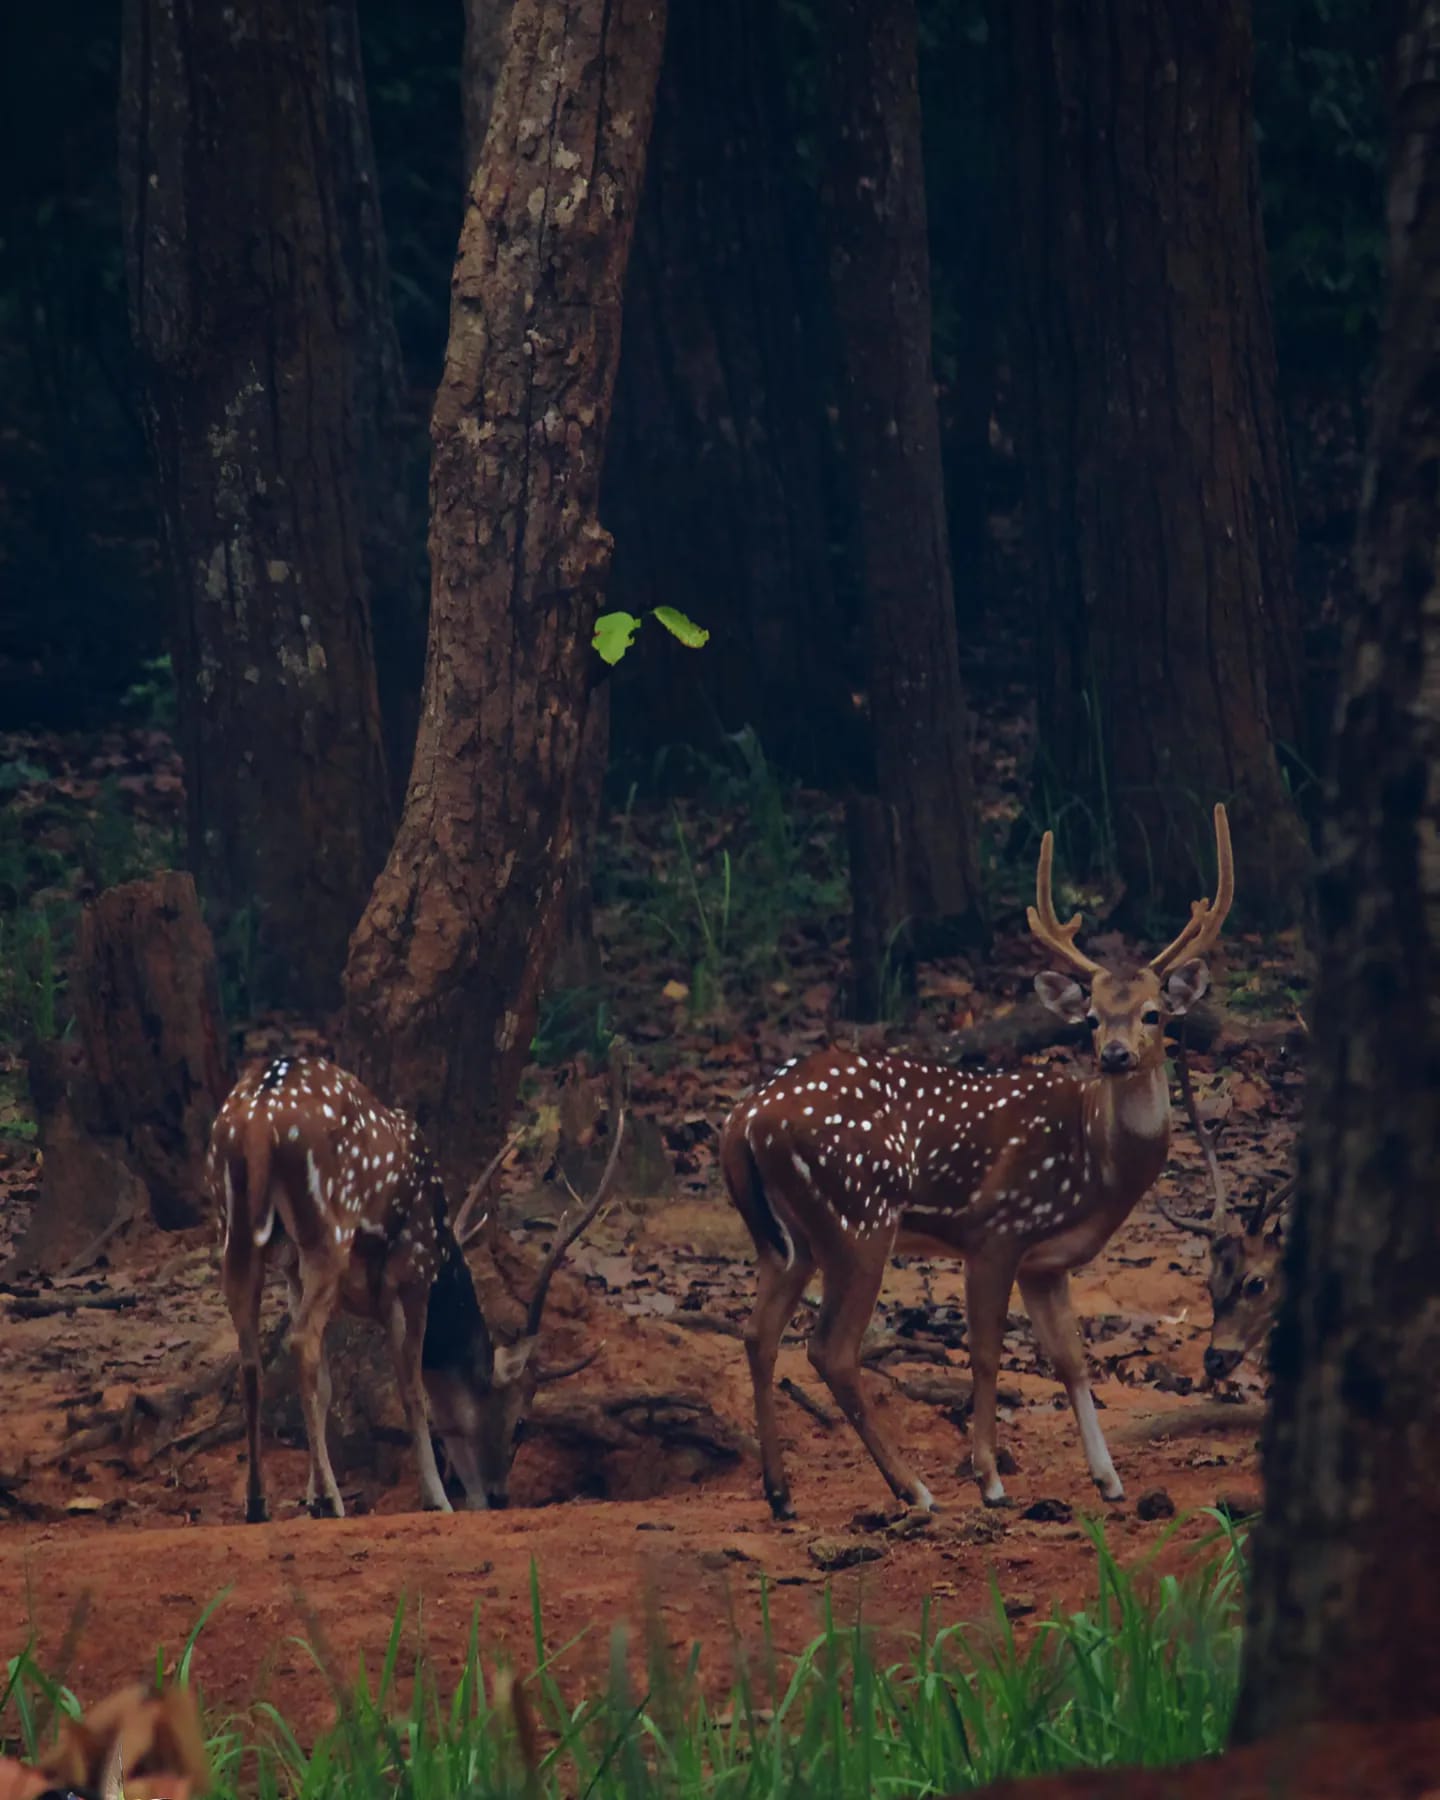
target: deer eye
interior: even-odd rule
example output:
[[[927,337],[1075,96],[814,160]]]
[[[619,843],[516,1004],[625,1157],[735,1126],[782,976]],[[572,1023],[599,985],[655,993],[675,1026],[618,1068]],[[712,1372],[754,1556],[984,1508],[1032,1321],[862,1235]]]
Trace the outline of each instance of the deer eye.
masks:
[[[1143,1024],[1152,1026],[1158,1024],[1161,1016],[1158,1008],[1152,1006],[1145,1009],[1141,1014]]]
[[[1098,1015],[1095,1012],[1091,1011],[1086,1014],[1083,1022],[1088,1031],[1094,1032],[1098,1029],[1100,1022]]]
[[[1244,1284],[1244,1292],[1248,1297],[1257,1298],[1265,1292],[1268,1285],[1265,1276],[1255,1275],[1248,1278]]]

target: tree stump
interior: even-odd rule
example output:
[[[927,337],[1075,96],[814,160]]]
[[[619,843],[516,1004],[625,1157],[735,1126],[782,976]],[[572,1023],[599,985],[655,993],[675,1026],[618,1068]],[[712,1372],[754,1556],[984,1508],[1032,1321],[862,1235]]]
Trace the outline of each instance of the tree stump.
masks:
[[[82,918],[72,992],[78,1043],[31,1046],[27,1059],[43,1158],[40,1202],[15,1258],[17,1266],[54,1271],[124,1211],[146,1211],[165,1230],[193,1226],[202,1219],[201,1176],[211,1125],[229,1085],[229,1062],[219,1000],[215,953],[190,874],[170,871],[108,890],[87,908]]]

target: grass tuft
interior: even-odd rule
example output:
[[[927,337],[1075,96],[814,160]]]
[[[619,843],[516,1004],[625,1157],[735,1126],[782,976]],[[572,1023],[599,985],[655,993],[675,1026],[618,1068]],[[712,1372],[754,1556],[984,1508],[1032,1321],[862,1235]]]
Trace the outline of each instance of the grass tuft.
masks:
[[[937,1627],[927,1606],[905,1654],[886,1661],[864,1622],[839,1623],[827,1598],[823,1631],[793,1660],[775,1650],[762,1591],[763,1652],[753,1663],[737,1640],[733,1648],[734,1677],[720,1704],[707,1698],[702,1647],[676,1660],[652,1618],[639,1680],[624,1631],[612,1635],[607,1679],[593,1694],[571,1698],[557,1671],[576,1639],[556,1648],[547,1642],[538,1572],[530,1571],[534,1670],[526,1676],[487,1661],[476,1616],[455,1690],[445,1696],[420,1653],[401,1692],[404,1607],[397,1609],[376,1680],[363,1668],[343,1687],[313,1645],[309,1650],[334,1685],[338,1722],[307,1744],[273,1703],[215,1728],[209,1746],[218,1800],[253,1794],[264,1800],[498,1800],[582,1796],[595,1800],[684,1800],[705,1795],[734,1800],[915,1796],[963,1791],[1000,1778],[1126,1764],[1162,1765],[1214,1753],[1224,1745],[1237,1689],[1244,1576],[1244,1540],[1217,1514],[1216,1529],[1181,1576],[1121,1568],[1097,1522],[1088,1527],[1096,1557],[1097,1601],[1090,1611],[1052,1615],[1027,1644],[1018,1640],[996,1590],[985,1628]],[[38,1719],[78,1707],[27,1650],[11,1661],[0,1695],[0,1735],[27,1757],[37,1752]],[[190,1680],[201,1618],[177,1666],[177,1680]]]

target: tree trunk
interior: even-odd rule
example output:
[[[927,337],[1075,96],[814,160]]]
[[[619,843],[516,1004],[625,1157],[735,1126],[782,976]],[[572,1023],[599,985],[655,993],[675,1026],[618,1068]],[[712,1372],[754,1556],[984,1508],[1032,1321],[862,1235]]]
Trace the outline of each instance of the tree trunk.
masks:
[[[517,0],[484,154],[469,196],[453,281],[450,346],[433,416],[430,636],[419,739],[401,830],[353,941],[346,977],[348,1043],[361,1075],[389,1098],[416,1109],[449,1169],[472,1164],[496,1146],[514,1101],[534,1027],[537,993],[553,952],[571,836],[572,793],[588,707],[593,619],[607,576],[611,543],[596,514],[619,345],[625,269],[642,180],[664,32],[662,0],[579,0],[563,11],[540,0]]]
[[[616,542],[611,602],[638,615],[659,604],[678,604],[712,632],[700,657],[653,627],[643,632],[617,674],[616,735],[626,748],[647,753],[682,742],[720,748],[723,734],[752,726],[770,762],[790,772],[831,781],[842,754],[835,739],[853,714],[842,669],[847,647],[831,584],[823,468],[823,406],[803,287],[796,167],[773,0],[681,0],[670,16],[649,166],[626,290],[626,323],[603,508]]]
[[[960,677],[931,345],[930,279],[918,92],[915,0],[840,0],[826,19],[830,263],[842,369],[841,418],[855,499],[867,624],[870,711],[877,793],[897,819],[903,876],[921,953],[984,937],[966,707]]]
[[[1440,321],[1440,4],[1409,0],[1399,51],[1390,184],[1391,290],[1375,397],[1358,555],[1362,602],[1348,632],[1320,904],[1323,956],[1314,1016],[1315,1053],[1284,1299],[1271,1348],[1275,1395],[1265,1449],[1267,1500],[1257,1539],[1238,1734],[1244,1739],[1325,1717],[1387,1721],[1440,1715],[1440,1562],[1440,1307],[1440,1106],[1440,588],[1435,557],[1440,535],[1440,397],[1433,368]]]
[[[494,97],[508,44],[514,0],[465,0],[465,27],[463,48],[461,97],[467,182],[474,179],[486,138]]]
[[[1082,9],[1051,0],[1019,0],[1007,10],[1014,110],[1017,412],[1027,484],[1025,520],[1038,625],[1042,810],[1067,824],[1067,864],[1113,855],[1133,902],[1152,897],[1173,909],[1205,886],[1211,805],[1227,799],[1242,860],[1242,898],[1274,916],[1295,917],[1308,864],[1308,844],[1280,774],[1276,743],[1298,741],[1301,650],[1293,571],[1295,532],[1290,476],[1279,416],[1251,108],[1252,37],[1246,0],[1200,9],[1178,0],[1100,0]]]
[[[223,8],[177,0],[126,0],[121,119],[126,258],[169,570],[176,594],[175,656],[193,868],[223,935],[243,924],[256,943],[255,988],[267,998],[313,1009],[334,1002],[348,939],[387,847],[391,819],[371,635],[370,588],[363,551],[381,515],[373,469],[386,426],[378,414],[389,360],[371,319],[388,301],[361,101],[353,17],[318,0],[239,0]]]
[[[355,0],[326,0],[330,79],[325,93],[329,111],[333,193],[346,199],[335,213],[335,228],[352,310],[344,319],[352,352],[354,457],[363,563],[369,587],[378,690],[392,813],[398,817],[414,749],[425,654],[426,580],[422,495],[428,450],[423,409],[415,404],[407,379],[394,317],[388,252],[372,138]]]

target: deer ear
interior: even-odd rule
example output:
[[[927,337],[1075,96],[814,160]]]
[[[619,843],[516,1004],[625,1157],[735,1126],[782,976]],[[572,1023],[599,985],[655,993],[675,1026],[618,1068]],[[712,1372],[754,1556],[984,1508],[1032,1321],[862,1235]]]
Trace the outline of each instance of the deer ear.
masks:
[[[1169,1012],[1174,1016],[1184,1015],[1205,993],[1210,985],[1208,969],[1204,961],[1199,958],[1192,958],[1181,965],[1170,974],[1166,983],[1166,999]]]
[[[1087,1015],[1088,1003],[1084,990],[1072,978],[1049,970],[1038,973],[1034,982],[1035,990],[1045,1007],[1070,1023],[1078,1023]]]
[[[494,1385],[499,1386],[511,1385],[524,1374],[536,1341],[533,1337],[525,1337],[510,1345],[497,1345],[494,1352]]]

